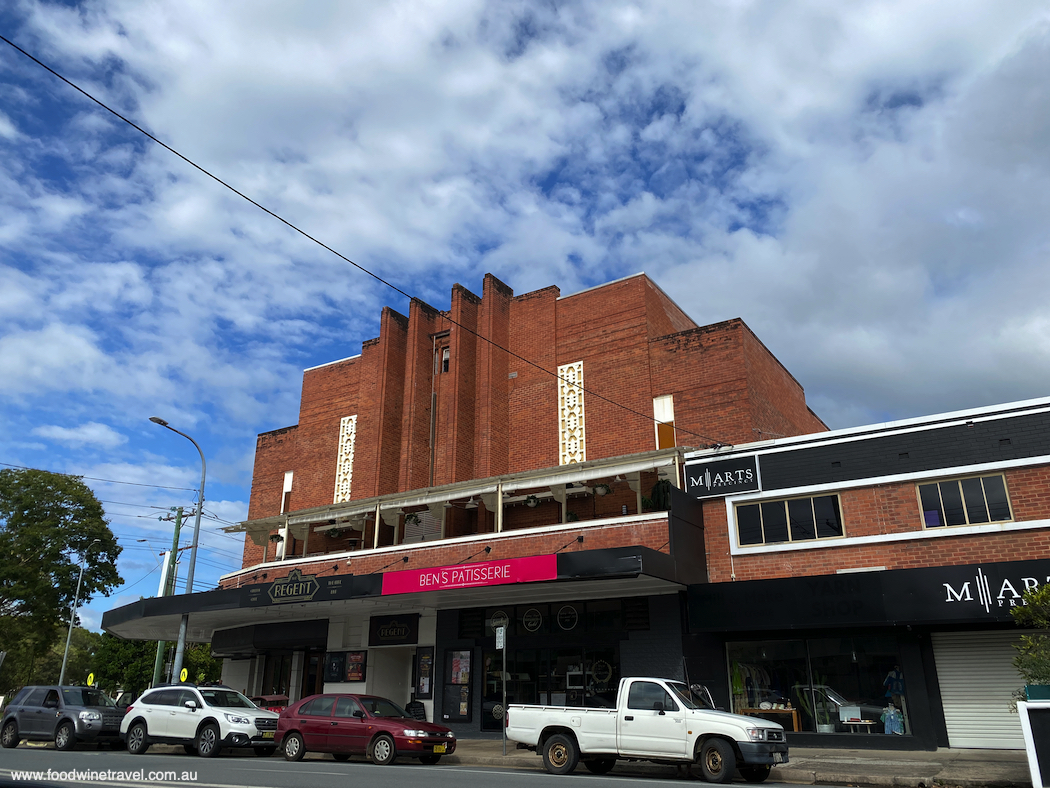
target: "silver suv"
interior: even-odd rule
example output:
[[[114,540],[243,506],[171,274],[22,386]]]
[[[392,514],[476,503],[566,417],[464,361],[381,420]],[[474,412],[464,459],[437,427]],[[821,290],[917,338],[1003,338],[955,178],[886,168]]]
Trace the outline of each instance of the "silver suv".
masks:
[[[267,756],[274,753],[278,714],[261,709],[239,692],[224,686],[196,686],[189,683],[151,689],[129,706],[119,727],[130,754],[142,754],[153,743],[182,744],[188,753],[195,752],[204,757],[214,757],[223,748],[253,747],[256,755]]]
[[[15,748],[21,740],[38,741],[53,741],[58,750],[70,750],[79,742],[107,742],[118,746],[121,741],[119,727],[124,712],[115,705],[113,701],[96,687],[54,686],[27,686],[19,692],[5,710],[0,725],[0,743],[5,748]]]

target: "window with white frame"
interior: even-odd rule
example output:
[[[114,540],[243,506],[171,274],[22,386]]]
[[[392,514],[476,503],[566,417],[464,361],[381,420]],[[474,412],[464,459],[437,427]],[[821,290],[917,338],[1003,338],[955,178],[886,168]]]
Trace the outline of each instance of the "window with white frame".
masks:
[[[917,485],[924,527],[931,528],[1000,522],[1012,520],[1010,504],[1004,477],[1000,474],[986,476],[955,479]]]
[[[738,542],[741,546],[798,542],[842,537],[844,532],[838,495],[820,496],[742,504],[735,507]]]

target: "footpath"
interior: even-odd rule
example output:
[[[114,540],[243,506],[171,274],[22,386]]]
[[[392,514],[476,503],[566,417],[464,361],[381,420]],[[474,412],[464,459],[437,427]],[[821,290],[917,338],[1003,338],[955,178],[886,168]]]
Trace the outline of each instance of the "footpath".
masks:
[[[914,788],[981,788],[986,785],[995,788],[1031,788],[1031,779],[1024,751],[944,749],[933,751],[906,751],[902,752],[791,747],[789,764],[774,767],[768,782],[811,785],[826,784],[861,786],[910,786]],[[543,770],[541,757],[529,751],[516,749],[513,742],[507,742],[507,756],[502,756],[502,741],[459,739],[455,754],[443,758],[441,763]],[[675,779],[698,779],[698,768],[693,767],[690,773],[676,767],[644,763],[618,762],[611,774],[627,774]],[[577,771],[581,774],[588,774],[582,764]]]

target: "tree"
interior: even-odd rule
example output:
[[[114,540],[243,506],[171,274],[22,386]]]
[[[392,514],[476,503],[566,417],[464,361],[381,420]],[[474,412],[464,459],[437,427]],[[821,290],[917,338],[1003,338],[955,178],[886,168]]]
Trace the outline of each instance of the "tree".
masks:
[[[157,643],[154,641],[144,641],[124,640],[107,633],[103,633],[96,651],[93,668],[97,680],[102,687],[108,691],[119,689],[131,691],[136,696],[151,685]]]
[[[1020,643],[1015,647],[1019,653],[1014,657],[1013,663],[1027,684],[1036,685],[1050,685],[1050,636],[1043,634],[1021,635]],[[1024,604],[1013,608],[1010,613],[1019,626],[1035,629],[1050,630],[1050,583],[1039,588],[1026,590],[1023,596]],[[1015,693],[1014,701],[1024,699],[1023,690]]]
[[[28,469],[0,469],[0,649],[10,652],[3,668],[8,681],[25,684],[33,674],[35,664],[64,633],[80,574],[80,560],[84,559],[84,573],[80,596],[82,602],[99,593],[106,595],[122,582],[115,565],[121,550],[106,521],[101,503],[79,477]]]

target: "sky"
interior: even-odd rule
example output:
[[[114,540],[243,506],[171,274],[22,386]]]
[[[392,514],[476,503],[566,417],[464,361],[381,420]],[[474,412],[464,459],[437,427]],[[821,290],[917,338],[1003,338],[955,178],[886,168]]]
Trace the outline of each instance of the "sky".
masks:
[[[521,293],[556,284],[564,295],[644,270],[701,325],[741,317],[801,383],[811,406],[832,429],[1050,395],[1050,75],[1050,7],[1046,2],[868,1],[846,3],[659,0],[332,2],[98,0],[92,3],[12,0],[0,5],[0,33],[170,146],[347,257],[441,310],[455,282],[477,293],[488,271]],[[148,421],[155,414],[196,439],[209,462],[195,588],[203,590],[240,565],[241,540],[220,529],[246,517],[256,434],[296,423],[303,368],[358,354],[362,341],[376,336],[382,306],[406,313],[408,301],[209,179],[0,41],[0,463],[78,474],[98,493],[122,546],[121,588],[84,606],[84,625],[97,627],[103,611],[157,593],[159,553],[171,545],[170,507],[194,508],[201,463],[191,442]]]

